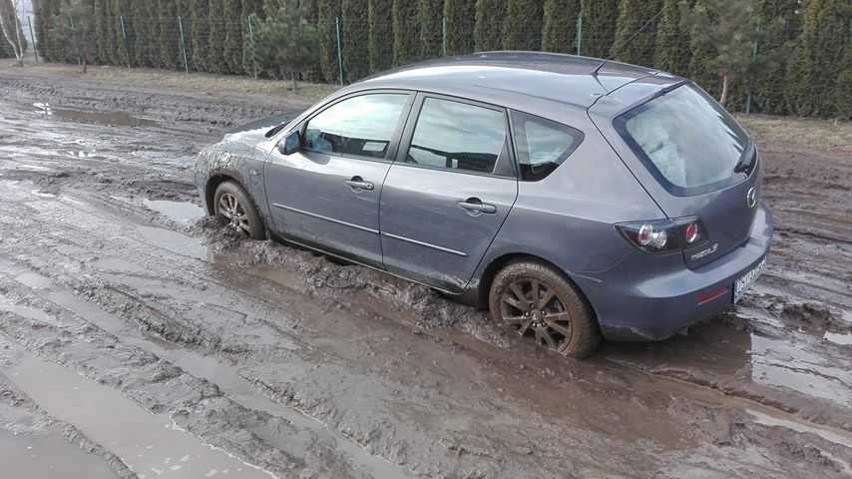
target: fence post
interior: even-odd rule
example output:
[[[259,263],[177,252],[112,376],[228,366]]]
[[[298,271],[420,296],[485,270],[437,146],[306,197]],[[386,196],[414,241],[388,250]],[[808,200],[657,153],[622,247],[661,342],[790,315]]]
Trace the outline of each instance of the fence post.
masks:
[[[339,82],[342,87],[344,83],[344,76],[342,56],[341,42],[340,23],[340,18],[339,16],[335,18],[336,32],[336,38],[337,52],[339,72]]]
[[[188,59],[185,39],[181,16],[177,17],[179,27],[180,39],[180,47],[186,74],[189,74]]]
[[[256,47],[253,34],[253,27],[250,15],[247,19],[249,34],[249,40],[251,45],[252,51],[252,58],[253,78],[256,80],[258,77],[257,61],[256,54]]]
[[[445,56],[447,55],[447,38],[446,17],[442,15],[442,55]]]
[[[34,54],[34,58],[36,65],[38,62],[38,58],[39,54],[38,49],[38,43],[33,31],[32,22],[32,15],[28,15],[27,19],[28,21],[28,26],[31,40],[33,45]]]
[[[576,53],[578,56],[582,54],[582,39],[583,19],[582,13],[577,17],[576,34],[576,42],[575,40],[576,48]]]
[[[129,47],[127,43],[126,29],[123,15],[119,16],[121,31],[124,48],[127,61],[127,67],[129,68],[131,67],[130,52]]]

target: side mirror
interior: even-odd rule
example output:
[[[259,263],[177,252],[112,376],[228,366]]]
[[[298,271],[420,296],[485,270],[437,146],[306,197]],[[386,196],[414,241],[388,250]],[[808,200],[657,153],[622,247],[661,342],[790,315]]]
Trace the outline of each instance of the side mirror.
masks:
[[[297,152],[301,150],[302,146],[302,142],[300,133],[298,130],[291,133],[285,138],[283,142],[279,143],[278,148],[281,154],[285,155],[290,155]]]

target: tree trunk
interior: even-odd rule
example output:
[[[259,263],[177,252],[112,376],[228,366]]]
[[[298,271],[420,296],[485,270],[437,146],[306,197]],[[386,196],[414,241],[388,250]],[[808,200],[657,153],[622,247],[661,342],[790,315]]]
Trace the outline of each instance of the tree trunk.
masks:
[[[82,73],[85,74],[87,73],[87,63],[88,63],[86,58],[84,55],[82,62]]]
[[[13,1],[12,4],[15,11],[13,17],[15,22],[13,28],[15,29],[17,46],[16,53],[18,66],[23,67],[24,64],[23,59],[24,52],[23,49],[23,45],[21,41],[21,35],[22,23],[18,17],[18,11],[17,6]]]
[[[9,27],[6,25],[5,16],[0,13],[0,30],[8,43],[12,46],[17,62],[18,66],[23,66],[23,53],[20,42],[20,32],[17,26],[18,16],[16,10],[13,16],[15,24],[11,27],[16,29],[17,42],[12,37],[9,32]],[[6,0],[0,0],[1,2]]]
[[[728,96],[729,88],[729,73],[725,72],[722,77],[722,90],[720,96],[719,103],[725,108]]]
[[[293,90],[294,92],[298,90],[297,78],[297,74],[296,72],[292,72],[291,75],[291,77],[293,85]]]

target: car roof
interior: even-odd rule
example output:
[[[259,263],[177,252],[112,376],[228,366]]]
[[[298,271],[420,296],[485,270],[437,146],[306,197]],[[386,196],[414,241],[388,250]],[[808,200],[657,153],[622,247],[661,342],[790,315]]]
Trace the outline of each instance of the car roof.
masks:
[[[485,99],[499,97],[501,93],[517,100],[521,97],[552,101],[585,109],[591,106],[600,97],[608,94],[627,84],[643,78],[655,76],[661,72],[647,68],[594,58],[563,54],[535,52],[499,51],[442,58],[413,64],[367,78],[351,86],[350,89],[381,88],[399,88],[469,96],[473,93]]]

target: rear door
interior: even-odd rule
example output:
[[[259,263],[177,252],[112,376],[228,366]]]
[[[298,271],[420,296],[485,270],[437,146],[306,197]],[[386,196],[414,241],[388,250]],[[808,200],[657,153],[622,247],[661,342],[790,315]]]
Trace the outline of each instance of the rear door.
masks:
[[[396,161],[391,167],[383,188],[381,202],[381,240],[384,265],[389,270],[450,291],[459,291],[465,286],[514,204],[518,190],[513,158],[511,153],[507,115],[505,109],[450,97],[420,94],[411,113]]]
[[[379,201],[383,183],[395,152],[402,126],[414,97],[413,92],[383,91],[358,94],[344,98],[321,110],[301,124],[303,147],[301,151],[285,156],[276,147],[265,167],[266,192],[276,230],[285,236],[328,251],[353,257],[376,266],[381,266],[381,248],[379,236]]]
[[[616,118],[613,125],[632,153],[624,155],[636,175],[669,218],[696,216],[703,226],[703,240],[683,252],[688,267],[699,267],[744,244],[748,239],[760,197],[759,166],[756,149],[745,132],[720,105],[698,88],[690,84],[685,84],[662,94]]]

